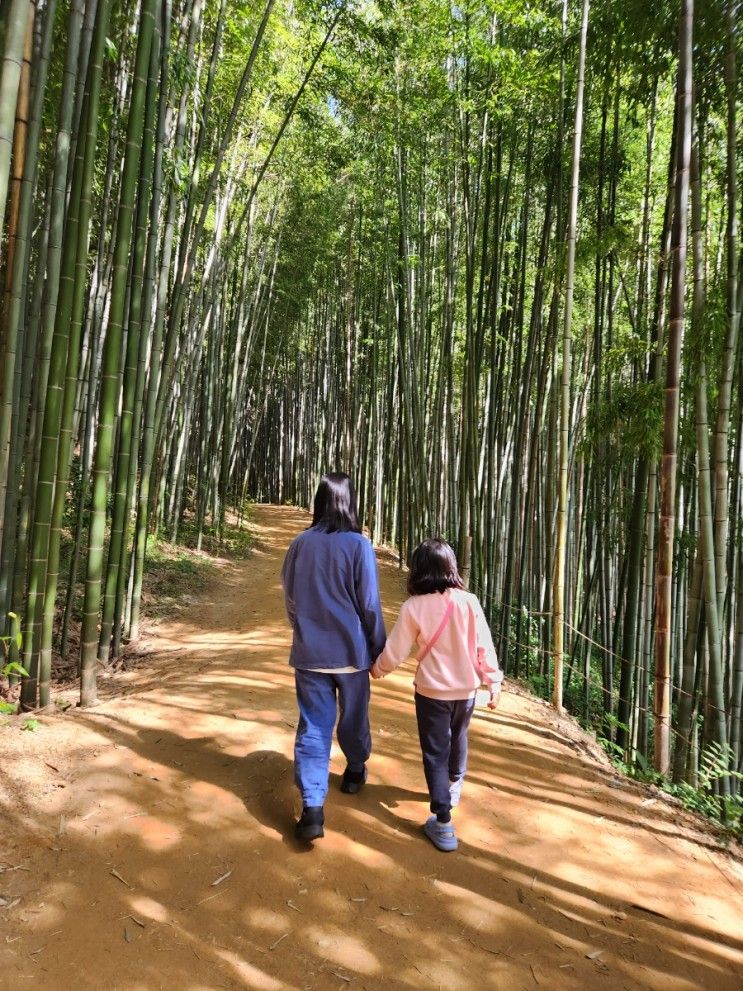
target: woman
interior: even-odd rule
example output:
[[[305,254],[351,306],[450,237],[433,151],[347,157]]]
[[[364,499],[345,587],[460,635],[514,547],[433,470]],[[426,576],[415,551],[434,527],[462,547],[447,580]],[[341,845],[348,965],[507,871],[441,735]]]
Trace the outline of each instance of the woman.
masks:
[[[289,664],[294,666],[299,715],[295,746],[295,780],[302,796],[303,812],[294,829],[298,839],[311,840],[324,836],[324,803],[328,788],[329,762],[333,731],[339,709],[337,739],[347,761],[340,790],[355,795],[366,781],[366,764],[372,747],[368,716],[370,668],[384,647],[386,636],[380,604],[375,557],[371,544],[363,535],[358,520],[355,495],[349,475],[331,472],[322,477],[315,496],[312,525],[292,542],[284,560],[282,576],[287,613],[294,632]]]

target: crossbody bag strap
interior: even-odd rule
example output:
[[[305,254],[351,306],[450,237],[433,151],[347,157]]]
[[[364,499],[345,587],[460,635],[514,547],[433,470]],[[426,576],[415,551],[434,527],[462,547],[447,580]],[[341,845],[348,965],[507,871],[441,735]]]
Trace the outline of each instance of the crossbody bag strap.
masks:
[[[422,652],[417,658],[418,664],[423,660],[433,647],[440,637],[448,623],[452,613],[454,605],[453,600],[450,598],[443,616],[435,632],[424,648]]]

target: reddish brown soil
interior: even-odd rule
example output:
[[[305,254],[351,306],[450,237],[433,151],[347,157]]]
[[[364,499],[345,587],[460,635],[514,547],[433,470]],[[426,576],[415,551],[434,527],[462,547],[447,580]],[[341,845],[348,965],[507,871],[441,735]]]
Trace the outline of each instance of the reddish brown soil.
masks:
[[[355,798],[337,791],[343,760],[335,750],[325,838],[304,849],[293,841],[290,828],[298,806],[291,764],[295,709],[278,572],[285,547],[307,517],[295,508],[257,507],[255,553],[248,561],[227,565],[184,619],[159,626],[147,667],[117,677],[99,708],[44,714],[35,734],[2,728],[0,859],[0,987],[18,991],[95,989],[201,991],[218,988],[302,991],[312,989],[490,989],[731,991],[743,989],[743,867],[704,826],[665,799],[617,777],[579,729],[536,701],[507,690],[498,712],[477,714],[471,734],[471,768],[456,819],[461,848],[455,854],[439,854],[420,833],[427,807],[413,715],[409,666],[373,688],[374,750],[367,787]],[[403,596],[403,583],[391,557],[380,554],[380,574],[390,623]]]

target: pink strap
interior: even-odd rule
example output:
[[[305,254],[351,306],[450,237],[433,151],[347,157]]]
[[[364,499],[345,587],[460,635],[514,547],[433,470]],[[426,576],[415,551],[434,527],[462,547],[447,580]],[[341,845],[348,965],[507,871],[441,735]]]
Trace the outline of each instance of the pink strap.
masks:
[[[449,620],[452,613],[454,603],[450,597],[444,615],[439,625],[434,634],[424,648],[422,652],[417,658],[419,664],[431,650],[443,632]]]

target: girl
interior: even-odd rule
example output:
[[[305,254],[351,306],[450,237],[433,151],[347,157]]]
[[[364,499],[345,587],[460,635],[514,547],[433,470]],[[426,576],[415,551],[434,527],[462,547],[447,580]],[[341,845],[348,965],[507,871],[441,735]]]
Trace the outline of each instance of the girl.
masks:
[[[366,781],[366,764],[372,747],[368,715],[369,693],[369,669],[385,644],[385,632],[378,589],[376,562],[371,543],[360,531],[354,490],[348,474],[328,473],[321,478],[314,501],[313,523],[291,543],[282,570],[286,609],[294,633],[289,663],[295,668],[296,691],[300,715],[295,742],[295,779],[302,796],[303,812],[295,827],[296,837],[306,841],[324,836],[324,803],[328,788],[329,762],[333,731],[339,709],[337,739],[347,761],[340,790],[355,795]]]
[[[410,597],[404,604],[383,651],[372,668],[372,677],[380,678],[394,670],[407,658],[415,645],[421,647],[414,681],[416,712],[425,775],[430,797],[431,815],[423,826],[425,834],[440,851],[454,851],[459,843],[451,820],[451,808],[458,805],[467,764],[468,728],[474,710],[476,690],[484,681],[489,687],[489,709],[497,706],[502,678],[487,621],[477,598],[465,590],[452,548],[442,539],[426,539],[413,552],[407,587]]]

